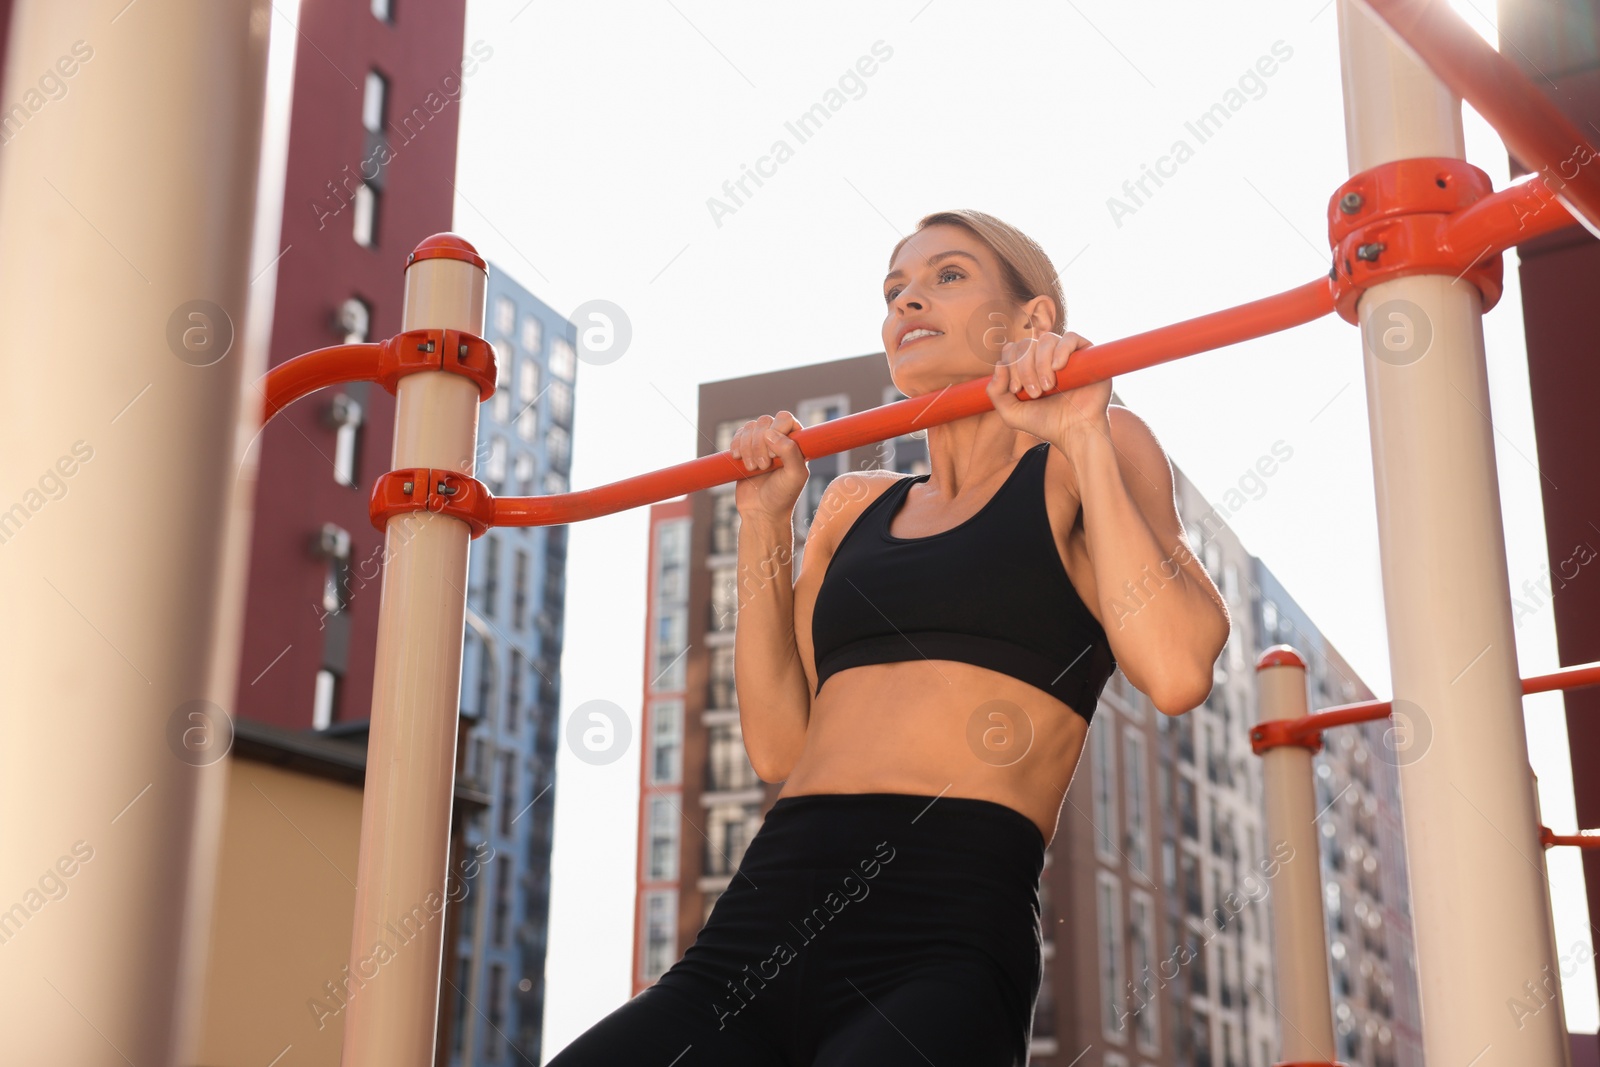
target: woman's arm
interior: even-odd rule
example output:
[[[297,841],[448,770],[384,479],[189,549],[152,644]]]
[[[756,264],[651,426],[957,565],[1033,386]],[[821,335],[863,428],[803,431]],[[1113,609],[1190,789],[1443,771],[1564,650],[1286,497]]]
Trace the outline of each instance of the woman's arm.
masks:
[[[1111,405],[1103,418],[1087,420],[1051,442],[1071,459],[1078,482],[1088,555],[1092,562],[1100,615],[1119,668],[1164,714],[1182,714],[1203,702],[1211,690],[1213,666],[1232,628],[1226,604],[1188,544],[1175,503],[1173,479],[1168,459],[1146,424],[1126,408]]]
[[[738,538],[738,614],[735,630],[734,674],[743,740],[753,768],[765,782],[784,781],[802,749],[810,712],[810,694],[796,639],[794,623],[793,536],[790,521],[758,515],[741,517]]]

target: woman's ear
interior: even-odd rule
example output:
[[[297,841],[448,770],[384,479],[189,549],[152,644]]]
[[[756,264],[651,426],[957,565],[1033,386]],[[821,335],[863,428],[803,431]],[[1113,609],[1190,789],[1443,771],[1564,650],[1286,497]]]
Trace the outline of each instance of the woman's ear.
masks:
[[[1040,295],[1024,304],[1024,331],[1030,331],[1034,337],[1045,332],[1052,332],[1056,317],[1056,303],[1048,296]]]

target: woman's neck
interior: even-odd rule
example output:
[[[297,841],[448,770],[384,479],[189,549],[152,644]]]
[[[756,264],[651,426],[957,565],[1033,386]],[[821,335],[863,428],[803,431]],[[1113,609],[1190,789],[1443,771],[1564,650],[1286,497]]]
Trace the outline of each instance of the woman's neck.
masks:
[[[997,472],[1010,470],[1027,449],[1039,443],[1033,436],[1007,426],[996,411],[988,412],[929,427],[927,434],[930,469],[929,484],[937,488],[941,496],[957,498],[967,487],[987,484]]]

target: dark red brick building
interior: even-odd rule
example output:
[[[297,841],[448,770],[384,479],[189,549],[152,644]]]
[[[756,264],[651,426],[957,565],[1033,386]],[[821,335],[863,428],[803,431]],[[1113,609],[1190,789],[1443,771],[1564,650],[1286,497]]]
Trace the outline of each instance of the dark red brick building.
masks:
[[[405,255],[420,239],[451,227],[460,99],[464,82],[494,53],[486,43],[469,50],[464,41],[465,0],[391,4],[392,0],[305,0],[301,7],[270,364],[350,338],[379,340],[400,330]],[[368,520],[367,502],[373,478],[390,466],[394,398],[376,385],[357,383],[309,396],[278,416],[263,432],[236,714],[297,729],[369,717],[383,538]]]
[[[1560,666],[1600,661],[1600,485],[1595,459],[1600,453],[1600,423],[1593,410],[1600,393],[1600,369],[1594,337],[1594,294],[1600,290],[1600,242],[1576,225],[1519,246],[1517,254],[1546,533],[1550,589]],[[1592,0],[1501,0],[1499,6],[1500,50],[1529,76],[1592,144],[1600,144],[1600,6]],[[1600,828],[1600,689],[1567,692],[1565,700],[1578,823],[1581,828]],[[1591,921],[1600,917],[1600,853],[1584,850],[1584,868]],[[1600,1063],[1592,1034],[1575,1040],[1575,1063]],[[1513,156],[1511,173],[1514,178],[1529,172]],[[1544,175],[1552,187],[1560,187],[1561,173]]]

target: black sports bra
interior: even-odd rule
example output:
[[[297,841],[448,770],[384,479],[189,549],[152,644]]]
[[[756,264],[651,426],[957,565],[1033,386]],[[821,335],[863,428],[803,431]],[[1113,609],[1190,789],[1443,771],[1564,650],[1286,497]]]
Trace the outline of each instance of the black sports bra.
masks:
[[[837,546],[815,598],[812,626],[818,693],[828,676],[850,667],[923,658],[959,661],[995,670],[1050,692],[1088,721],[1116,664],[1104,630],[1076,592],[1063,565],[1052,532],[1043,490],[1048,442],[1042,442],[1025,452],[996,493],[975,515],[950,529],[919,538],[894,537],[888,527],[910,487],[930,476],[903,477],[864,508]]]

